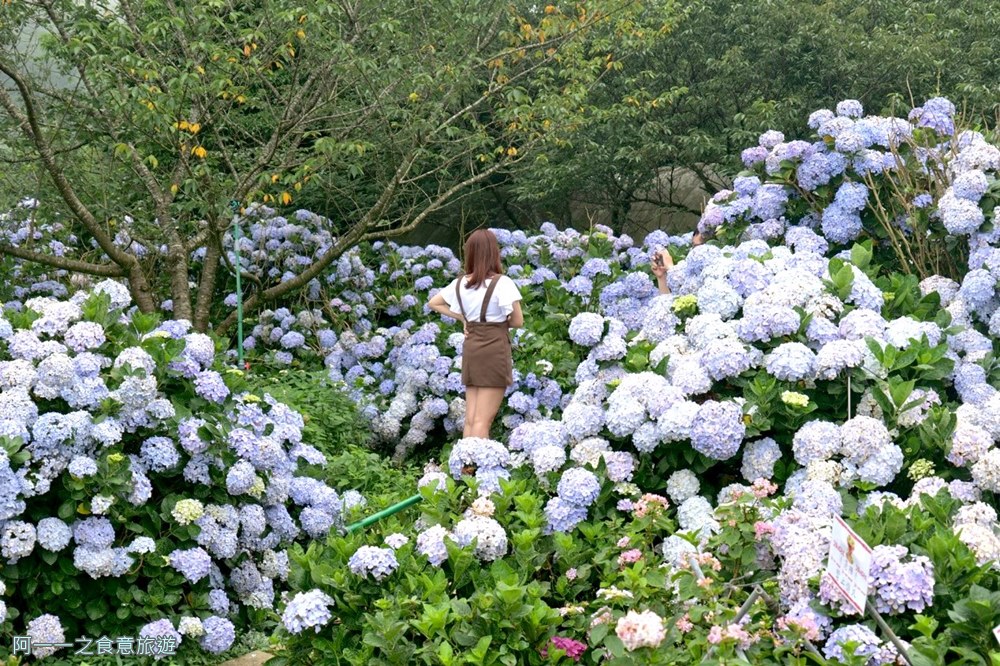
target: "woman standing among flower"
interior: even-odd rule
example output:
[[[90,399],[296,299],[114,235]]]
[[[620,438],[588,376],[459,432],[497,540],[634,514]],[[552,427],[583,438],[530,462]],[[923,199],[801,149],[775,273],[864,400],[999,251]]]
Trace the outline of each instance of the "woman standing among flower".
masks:
[[[520,306],[521,296],[513,280],[503,275],[498,242],[492,231],[481,229],[472,233],[465,243],[465,273],[431,298],[427,307],[441,314],[464,322],[465,330],[462,364],[462,379],[466,389],[466,409],[463,437],[489,437],[490,429],[508,387],[513,383],[511,344],[508,329],[523,327],[523,314]]]

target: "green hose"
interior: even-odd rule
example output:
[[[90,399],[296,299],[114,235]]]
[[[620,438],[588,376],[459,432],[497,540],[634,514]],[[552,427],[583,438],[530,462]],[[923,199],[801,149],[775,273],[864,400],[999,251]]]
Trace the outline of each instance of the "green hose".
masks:
[[[417,494],[374,514],[358,522],[352,524],[346,527],[346,531],[349,533],[355,530],[366,527],[376,522],[382,518],[389,516],[420,502],[423,498],[421,494]]]
[[[235,200],[231,200],[230,205],[233,210],[234,216],[233,226],[234,230],[235,276],[236,280],[237,302],[237,342],[238,364],[241,369],[244,368],[243,327],[243,297],[241,283],[241,262],[239,245],[240,235],[239,218],[238,214],[239,208],[239,202]]]

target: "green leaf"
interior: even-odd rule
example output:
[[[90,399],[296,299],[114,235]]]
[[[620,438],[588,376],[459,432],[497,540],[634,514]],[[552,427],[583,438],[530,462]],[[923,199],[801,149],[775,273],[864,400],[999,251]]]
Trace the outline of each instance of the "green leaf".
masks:
[[[449,642],[445,641],[438,646],[437,655],[443,665],[444,666],[451,666],[454,662],[454,652]]]
[[[59,508],[57,514],[60,519],[67,521],[74,517],[76,510],[76,504],[71,500],[63,503]]]
[[[865,270],[868,266],[872,257],[872,252],[870,248],[871,241],[866,241],[862,244],[855,244],[851,250],[851,262],[861,270]]]
[[[467,660],[474,664],[481,664],[485,663],[492,640],[491,636],[483,636],[478,641],[475,646],[470,652],[469,657]]]
[[[902,407],[906,402],[907,398],[912,394],[916,382],[912,380],[906,381],[902,381],[894,380],[890,382],[890,392],[893,402],[897,409]]]

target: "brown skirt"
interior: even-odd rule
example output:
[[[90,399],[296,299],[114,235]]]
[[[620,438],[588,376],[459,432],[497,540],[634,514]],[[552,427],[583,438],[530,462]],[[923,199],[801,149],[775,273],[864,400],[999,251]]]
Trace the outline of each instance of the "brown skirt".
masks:
[[[509,325],[505,322],[494,323],[468,322],[463,348],[462,367],[462,382],[467,387],[507,387],[513,384],[511,343],[509,335]]]

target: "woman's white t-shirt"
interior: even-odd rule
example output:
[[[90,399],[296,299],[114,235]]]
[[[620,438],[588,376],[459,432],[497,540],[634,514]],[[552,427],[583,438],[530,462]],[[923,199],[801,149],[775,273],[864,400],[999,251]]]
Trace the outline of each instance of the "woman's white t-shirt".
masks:
[[[461,280],[461,296],[467,321],[479,322],[483,298],[492,279],[498,281],[486,310],[486,321],[490,323],[500,323],[506,321],[508,316],[512,313],[514,303],[523,299],[513,279],[503,275],[488,280],[477,288],[471,290],[466,287],[467,277],[463,276],[454,280],[442,290],[441,295],[452,311],[457,313],[461,313],[456,291],[456,283]]]

